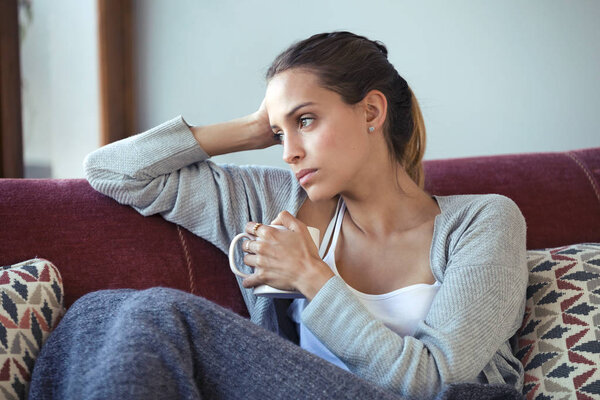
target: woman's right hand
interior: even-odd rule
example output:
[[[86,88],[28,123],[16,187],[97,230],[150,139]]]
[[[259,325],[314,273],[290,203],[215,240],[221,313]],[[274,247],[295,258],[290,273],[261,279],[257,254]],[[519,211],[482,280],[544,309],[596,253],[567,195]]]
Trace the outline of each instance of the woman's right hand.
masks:
[[[279,143],[273,132],[271,128],[267,111],[264,98],[259,108],[256,112],[252,114],[252,117],[255,121],[256,125],[256,129],[257,149],[266,148]]]

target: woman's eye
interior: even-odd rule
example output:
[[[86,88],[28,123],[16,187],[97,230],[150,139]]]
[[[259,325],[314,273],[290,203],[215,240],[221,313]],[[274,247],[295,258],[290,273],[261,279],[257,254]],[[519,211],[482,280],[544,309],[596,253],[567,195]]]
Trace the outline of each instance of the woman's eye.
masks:
[[[284,139],[284,135],[281,131],[279,132],[275,132],[273,135],[276,141],[282,143]]]
[[[313,123],[314,119],[315,118],[307,117],[304,117],[300,118],[300,126],[303,128],[305,128],[309,126]]]

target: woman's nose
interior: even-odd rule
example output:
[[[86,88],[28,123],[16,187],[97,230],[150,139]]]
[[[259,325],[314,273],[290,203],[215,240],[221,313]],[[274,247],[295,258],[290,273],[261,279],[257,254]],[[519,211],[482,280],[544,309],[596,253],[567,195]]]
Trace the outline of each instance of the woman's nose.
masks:
[[[304,152],[303,147],[301,141],[298,137],[294,137],[294,135],[285,135],[283,143],[284,148],[283,153],[283,159],[286,163],[290,164],[294,164],[300,160],[304,157]]]

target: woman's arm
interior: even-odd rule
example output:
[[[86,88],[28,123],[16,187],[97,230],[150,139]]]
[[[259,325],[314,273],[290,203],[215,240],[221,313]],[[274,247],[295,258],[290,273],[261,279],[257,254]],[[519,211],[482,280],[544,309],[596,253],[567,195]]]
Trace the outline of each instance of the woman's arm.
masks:
[[[244,117],[223,123],[206,126],[190,126],[191,131],[199,144],[209,156],[213,156],[241,151],[266,148],[277,143],[274,138],[272,130],[269,124],[268,115],[263,101],[259,109],[254,113]]]
[[[265,167],[239,167],[231,165],[218,165],[208,160],[211,155],[234,151],[265,147],[275,142],[262,106],[256,113],[230,122],[202,127],[190,127],[180,116],[145,132],[105,146],[88,155],[85,161],[85,174],[92,187],[122,203],[133,207],[143,215],[160,214],[168,220],[181,225],[225,251],[232,236],[242,231],[249,220],[267,222],[275,218],[280,211],[285,210],[296,213],[305,195],[289,170]]]

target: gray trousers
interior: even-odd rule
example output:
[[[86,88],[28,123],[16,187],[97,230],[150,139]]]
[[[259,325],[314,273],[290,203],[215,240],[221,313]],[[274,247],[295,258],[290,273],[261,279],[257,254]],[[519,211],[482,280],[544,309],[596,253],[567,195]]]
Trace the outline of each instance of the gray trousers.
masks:
[[[177,290],[161,288],[140,291],[130,290],[114,290],[91,293],[78,300],[69,310],[43,347],[35,364],[29,393],[31,399],[286,399],[398,399],[398,397],[301,349],[296,345],[205,299]]]

